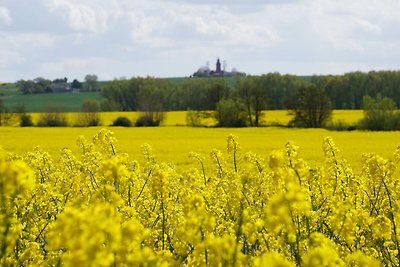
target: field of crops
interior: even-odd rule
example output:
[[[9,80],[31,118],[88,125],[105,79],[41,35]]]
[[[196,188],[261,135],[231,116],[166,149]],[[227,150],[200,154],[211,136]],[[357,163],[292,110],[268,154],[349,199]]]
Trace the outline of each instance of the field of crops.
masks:
[[[262,123],[264,125],[287,125],[292,118],[292,115],[289,115],[287,110],[268,110],[263,112]],[[332,122],[341,122],[349,124],[356,124],[363,116],[363,110],[333,110]],[[102,126],[110,126],[116,118],[120,116],[126,117],[134,122],[139,117],[140,113],[138,112],[100,112],[99,114]],[[183,126],[187,124],[186,119],[186,111],[171,111],[169,112],[165,112],[165,119],[162,123],[162,126]],[[70,125],[73,125],[79,113],[74,112],[70,112],[65,114]],[[213,118],[205,120],[205,126],[215,126],[216,122]],[[38,122],[41,113],[29,113],[32,117],[34,123]]]
[[[171,127],[148,128],[109,128],[115,133],[99,128],[32,128],[0,127],[1,144],[5,150],[0,152],[0,265],[8,266],[246,266],[398,266],[400,262],[400,225],[398,167],[400,162],[399,133],[339,132],[274,128],[232,129]]]

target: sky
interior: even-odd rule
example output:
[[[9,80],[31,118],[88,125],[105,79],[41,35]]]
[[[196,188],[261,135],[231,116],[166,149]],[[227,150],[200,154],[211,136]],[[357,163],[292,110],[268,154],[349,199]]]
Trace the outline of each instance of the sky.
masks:
[[[400,0],[201,0],[0,0],[0,82],[12,82],[22,79],[32,79],[43,77],[48,79],[63,78],[83,80],[86,74],[96,74],[101,81],[138,76],[175,77],[189,76],[208,62],[213,70],[217,58],[225,60],[228,72],[233,68],[252,75],[274,72],[302,75],[323,74],[340,74],[351,71],[400,70]]]

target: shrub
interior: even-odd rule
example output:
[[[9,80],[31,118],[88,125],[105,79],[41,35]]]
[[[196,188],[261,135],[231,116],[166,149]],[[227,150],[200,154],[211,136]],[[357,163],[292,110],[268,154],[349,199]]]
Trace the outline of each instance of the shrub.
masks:
[[[85,127],[88,126],[99,126],[100,124],[100,114],[99,116],[100,106],[97,100],[87,99],[82,103],[81,109],[81,113],[80,111],[77,115],[75,126]]]
[[[43,127],[58,127],[67,126],[68,122],[67,119],[66,114],[62,112],[62,108],[56,106],[50,105],[46,105],[44,108],[44,112],[40,114],[38,125],[38,126]]]
[[[340,120],[336,122],[331,122],[326,124],[325,127],[325,128],[329,130],[342,131],[352,131],[357,129],[357,125],[347,123],[341,120]]]
[[[135,124],[135,126],[139,127],[148,126],[159,126],[162,121],[163,121],[164,117],[164,113],[162,112],[147,112],[140,115]]]
[[[186,124],[187,126],[198,127],[205,126],[204,121],[205,120],[213,117],[212,111],[195,111],[191,110],[186,112]]]
[[[379,93],[375,98],[368,96],[363,97],[364,118],[359,122],[359,127],[362,129],[377,131],[388,130],[400,130],[400,113],[396,109],[395,102],[391,99],[386,97],[382,97]]]
[[[246,125],[247,117],[244,106],[241,102],[235,100],[229,99],[225,99],[227,100],[222,100],[217,103],[216,112],[216,120],[218,121],[217,126],[222,127],[245,127]]]
[[[22,114],[20,118],[20,127],[29,127],[34,126],[32,119],[32,117],[30,115],[26,114]]]
[[[112,127],[113,126],[119,126],[128,127],[132,126],[132,124],[131,120],[130,120],[126,117],[121,116],[119,117],[113,121]]]

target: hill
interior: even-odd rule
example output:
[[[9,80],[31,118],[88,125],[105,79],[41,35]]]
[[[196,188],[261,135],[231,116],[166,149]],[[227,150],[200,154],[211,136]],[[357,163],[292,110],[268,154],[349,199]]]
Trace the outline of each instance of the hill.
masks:
[[[87,99],[93,99],[101,102],[103,98],[99,92],[62,93],[54,93],[32,94],[22,94],[14,83],[10,83],[8,84],[0,84],[0,98],[8,108],[13,109],[15,106],[23,104],[25,107],[27,112],[42,112],[46,105],[55,105],[62,108],[67,112],[75,112],[80,111],[82,102]],[[178,85],[190,78],[184,77],[165,78],[174,84]],[[235,81],[234,77],[224,77],[226,80],[230,88],[234,88],[235,84]],[[100,89],[107,85],[108,81],[99,81]]]

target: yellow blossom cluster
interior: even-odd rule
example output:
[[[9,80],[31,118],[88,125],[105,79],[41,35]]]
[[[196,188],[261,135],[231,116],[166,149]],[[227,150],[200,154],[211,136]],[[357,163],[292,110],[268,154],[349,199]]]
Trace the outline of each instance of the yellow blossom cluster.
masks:
[[[157,161],[149,145],[143,145],[142,149],[146,162],[142,164],[117,150],[116,141],[111,132],[103,129],[90,140],[78,137],[79,152],[74,153],[69,148],[62,149],[58,158],[54,158],[39,148],[25,155],[12,155],[0,150],[0,266],[308,266],[400,266],[400,187],[399,176],[400,148],[394,153],[393,158],[389,160],[373,154],[363,154],[361,171],[354,173],[330,137],[323,140],[324,162],[312,165],[301,159],[296,145],[289,142],[282,150],[272,151],[263,158],[250,152],[242,152],[237,137],[230,135],[227,140],[227,151],[212,150],[210,154],[213,165],[206,166],[205,156],[194,153],[189,154],[199,167],[179,172],[170,164]]]

